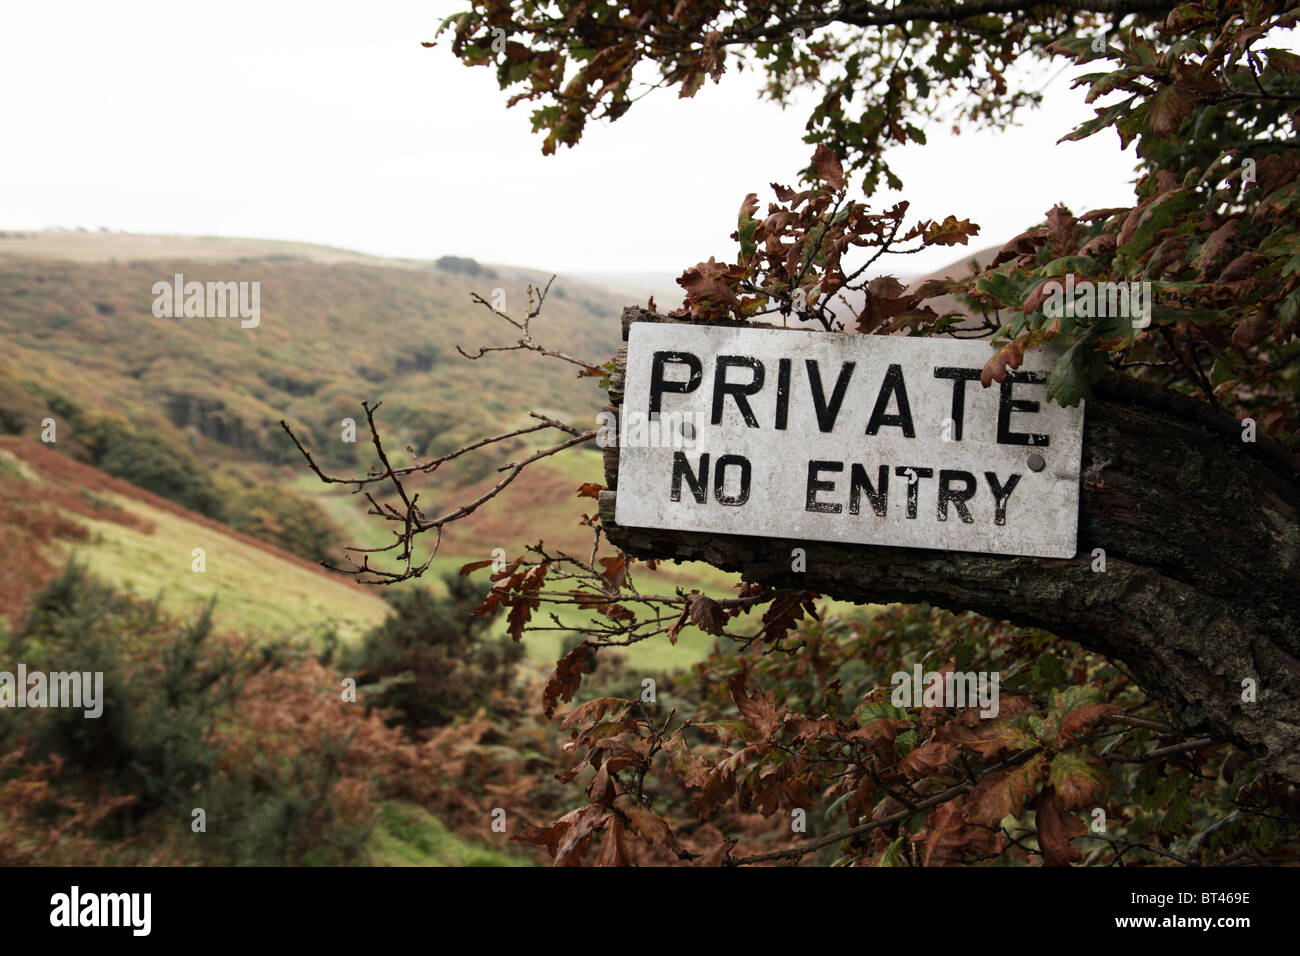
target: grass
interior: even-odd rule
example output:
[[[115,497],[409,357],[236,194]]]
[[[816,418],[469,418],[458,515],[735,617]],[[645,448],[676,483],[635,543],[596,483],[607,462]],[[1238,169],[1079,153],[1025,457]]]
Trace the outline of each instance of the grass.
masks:
[[[385,588],[374,587],[362,592],[344,580],[279,561],[273,554],[132,499],[106,493],[105,499],[155,524],[153,535],[115,523],[76,517],[91,530],[91,542],[60,547],[75,552],[95,573],[145,596],[161,595],[164,609],[179,616],[192,616],[216,595],[216,624],[249,636],[297,635],[315,637],[332,625],[344,641],[354,640],[386,617]],[[670,673],[688,668],[708,656],[716,638],[689,628],[674,647],[663,635],[624,648],[627,669],[634,673]],[[639,565],[634,573],[641,593],[667,594],[698,589],[717,596],[733,593],[740,576],[698,562],[664,563],[653,572]],[[379,520],[361,513],[354,497],[324,486],[308,475],[294,481],[295,489],[312,495],[342,527],[351,543],[371,547],[385,542],[389,533]],[[560,657],[564,640],[573,629],[588,626],[600,617],[595,612],[564,606],[553,609],[561,629],[549,618],[551,608],[536,613],[532,622],[545,629],[528,631],[523,638],[526,657],[547,672]],[[435,557],[423,579],[398,586],[427,586],[441,593],[443,576],[456,575],[462,565],[484,555],[444,552]],[[191,568],[193,548],[204,548],[207,570],[200,574]],[[506,634],[506,615],[497,615],[490,632],[498,636]],[[851,605],[828,601],[829,611],[846,611]],[[475,577],[486,584],[488,571],[480,570]]]
[[[191,617],[216,595],[214,615],[217,625],[248,636],[317,635],[332,626],[345,641],[354,639],[384,619],[388,609],[382,599],[303,567],[281,561],[274,554],[144,503],[111,493],[103,495],[114,504],[154,524],[153,535],[112,522],[76,517],[91,533],[91,542],[59,545],[65,553],[72,552],[97,575],[149,598],[160,594],[163,610],[184,618]],[[194,548],[204,548],[206,569],[202,574],[192,569]]]
[[[588,482],[604,484],[603,454],[599,449],[582,446],[551,457],[547,462],[550,467],[560,471],[572,480],[575,486]]]
[[[474,843],[451,832],[436,818],[418,806],[398,801],[389,801],[383,805],[380,821],[372,835],[368,847],[371,863],[378,866],[516,867],[533,865],[531,861],[483,844]]]

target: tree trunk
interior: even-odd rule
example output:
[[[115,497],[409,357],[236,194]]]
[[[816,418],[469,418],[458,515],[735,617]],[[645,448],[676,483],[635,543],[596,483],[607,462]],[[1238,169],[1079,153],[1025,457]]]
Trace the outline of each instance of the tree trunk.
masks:
[[[618,449],[606,450],[607,486],[600,498],[600,514],[611,542],[635,557],[702,561],[772,586],[805,589],[854,602],[922,602],[1048,630],[1126,665],[1187,731],[1227,739],[1264,759],[1265,765],[1292,784],[1300,781],[1300,460],[1262,434],[1253,443],[1244,441],[1242,423],[1207,404],[1129,379],[1114,378],[1100,384],[1086,406],[1077,557],[1067,560],[974,554],[619,527],[614,523]],[[664,317],[631,308],[624,313],[624,335],[631,321],[666,321]],[[623,351],[609,391],[613,409],[621,402]],[[791,571],[791,548],[806,549],[806,572]],[[1104,552],[1105,571],[1094,571],[1096,548]]]

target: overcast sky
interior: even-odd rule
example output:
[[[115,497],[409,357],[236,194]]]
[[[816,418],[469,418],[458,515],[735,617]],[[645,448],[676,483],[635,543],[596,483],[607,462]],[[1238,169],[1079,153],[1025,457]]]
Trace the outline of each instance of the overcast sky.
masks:
[[[651,94],[615,125],[590,127],[579,147],[543,158],[525,106],[507,111],[491,70],[462,67],[445,48],[423,49],[442,17],[465,6],[448,0],[385,0],[364,4],[331,0],[196,0],[156,2],[46,0],[7,7],[0,24],[0,76],[4,145],[0,155],[0,230],[63,227],[306,240],[391,256],[430,258],[445,254],[564,272],[676,272],[711,255],[731,257],[736,212],[746,191],[768,201],[770,181],[792,183],[812,150],[801,141],[804,113],[757,101],[754,73],[730,74],[686,101],[667,91]],[[953,136],[931,129],[928,148],[911,148],[897,158],[913,213],[932,219],[953,213],[983,226],[973,249],[1004,240],[1037,221],[1056,200],[1076,210],[1127,203],[1132,194],[1132,156],[1120,153],[1113,132],[1083,143],[1053,144],[1078,121],[1093,115],[1065,74],[1048,86],[1047,106],[1010,132]],[[905,273],[936,268],[957,256],[938,249],[928,260],[915,257],[894,266]]]

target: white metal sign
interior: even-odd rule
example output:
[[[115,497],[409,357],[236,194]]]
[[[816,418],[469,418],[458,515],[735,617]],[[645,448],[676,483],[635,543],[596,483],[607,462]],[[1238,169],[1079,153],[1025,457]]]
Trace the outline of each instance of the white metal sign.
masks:
[[[1075,556],[1084,406],[1065,408],[1046,400],[1044,382],[1059,351],[1035,350],[1002,384],[981,388],[978,374],[993,351],[988,342],[634,322],[629,335],[624,396],[618,438],[620,449],[615,520],[622,526],[1060,558]]]

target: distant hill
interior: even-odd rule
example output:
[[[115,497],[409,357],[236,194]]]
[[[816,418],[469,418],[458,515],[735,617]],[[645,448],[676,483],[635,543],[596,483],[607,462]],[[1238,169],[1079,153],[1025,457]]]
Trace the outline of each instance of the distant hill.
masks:
[[[529,407],[582,423],[591,423],[605,399],[591,378],[578,380],[576,367],[528,353],[492,354],[471,362],[456,351],[512,345],[519,335],[470,297],[503,294],[505,311],[521,319],[528,311],[527,286],[546,284],[547,274],[447,257],[439,263],[394,262],[317,246],[249,240],[61,232],[0,235],[0,430],[36,438],[47,415],[58,421],[60,446],[98,464],[90,447],[106,428],[96,415],[126,420],[142,435],[196,457],[212,470],[250,482],[290,482],[303,473],[301,458],[277,422],[285,418],[325,466],[347,473],[363,471],[374,461],[360,401],[383,402],[378,418],[395,461],[450,451],[465,441],[524,424]],[[538,341],[589,361],[604,362],[616,350],[625,296],[593,284],[558,277],[531,332]],[[260,325],[242,329],[238,318],[156,318],[152,286],[179,273],[188,281],[257,281],[260,285]],[[459,483],[478,481],[500,463],[500,457],[469,456],[446,470]],[[356,443],[344,442],[344,419],[357,423]]]
[[[920,276],[903,272],[882,272],[878,275],[892,275],[910,289],[914,289],[927,280],[960,278],[972,275],[976,265],[981,267],[989,262],[1001,248],[1000,244],[966,254],[945,267]],[[833,314],[848,328],[852,328],[865,303],[865,296],[853,289],[836,295],[832,307]],[[923,304],[939,313],[954,312],[969,314],[969,308],[954,296],[940,296],[926,300]],[[873,279],[878,273],[871,273]]]
[[[909,288],[914,288],[930,279],[956,279],[968,277],[987,265],[996,255],[1001,248],[1000,244],[976,251],[940,269],[915,279],[908,283]],[[951,311],[969,313],[969,308],[954,296],[941,296],[926,301],[926,305],[940,313]]]
[[[413,266],[428,265],[414,260],[393,260],[354,251],[315,244],[289,241],[248,238],[125,233],[82,229],[61,229],[32,231],[0,231],[0,256],[6,255],[88,262],[183,259],[208,260],[293,258],[322,263],[348,262],[388,266],[408,264]]]

